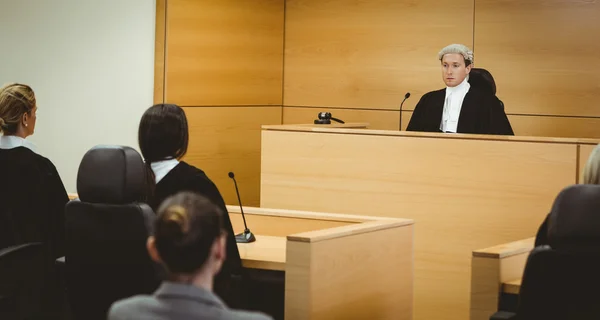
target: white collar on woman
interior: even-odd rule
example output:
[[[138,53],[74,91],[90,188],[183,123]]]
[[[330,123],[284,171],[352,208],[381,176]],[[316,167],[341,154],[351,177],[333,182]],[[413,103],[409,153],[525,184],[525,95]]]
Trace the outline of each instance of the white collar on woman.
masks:
[[[161,180],[174,168],[180,163],[177,159],[169,159],[167,160],[158,161],[151,163],[152,172],[153,170],[155,177],[155,182],[157,183]]]
[[[36,153],[37,153],[37,147],[32,143],[23,138],[17,136],[11,135],[7,136],[3,135],[1,136],[0,137],[0,149],[11,149],[19,147],[23,147],[27,148]]]

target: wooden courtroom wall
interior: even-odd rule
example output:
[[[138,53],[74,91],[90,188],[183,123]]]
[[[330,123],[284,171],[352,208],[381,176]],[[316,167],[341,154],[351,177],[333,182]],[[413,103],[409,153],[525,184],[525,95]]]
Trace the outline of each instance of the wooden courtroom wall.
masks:
[[[352,1],[342,0],[287,0],[286,7],[283,123],[289,124],[312,121],[320,111],[329,111],[343,120],[369,122],[374,129],[397,129],[401,125],[405,128],[416,104],[423,93],[443,87],[437,52],[447,44],[458,42],[473,47],[475,55],[475,66],[488,69],[496,79],[499,98],[504,102],[516,135],[600,138],[600,61],[596,54],[600,49],[600,2],[572,0],[559,1],[547,0],[512,1],[490,0],[427,0],[423,1],[393,0]],[[412,94],[403,107],[400,121],[399,106],[406,91]]]
[[[284,0],[157,0],[155,83],[155,103],[175,103],[183,107],[188,117],[190,138],[189,150],[184,160],[202,169],[216,183],[227,204],[238,204],[233,183],[227,176],[228,171],[235,171],[240,190],[243,205],[258,206],[260,185],[260,127],[264,124],[281,124],[282,114]]]
[[[229,204],[238,203],[225,173],[234,169],[240,179],[243,200],[249,205],[259,205],[259,129],[261,124],[311,123],[319,111],[330,111],[335,116],[349,122],[369,122],[371,128],[395,130],[406,127],[415,105],[425,92],[444,87],[436,52],[449,43],[463,43],[475,49],[475,66],[488,69],[496,79],[499,96],[504,102],[516,135],[600,138],[600,61],[595,54],[600,48],[600,2],[538,0],[522,1],[476,0],[378,0],[364,1],[330,0],[157,0],[155,102],[179,103],[192,117],[194,130],[187,160],[205,170],[216,182]],[[405,92],[412,92],[401,113],[399,107]]]

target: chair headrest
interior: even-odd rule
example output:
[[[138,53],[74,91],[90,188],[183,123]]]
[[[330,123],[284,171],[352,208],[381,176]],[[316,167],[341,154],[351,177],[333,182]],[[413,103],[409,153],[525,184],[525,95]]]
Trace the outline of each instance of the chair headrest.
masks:
[[[562,190],[556,198],[551,211],[548,222],[548,242],[553,249],[559,249],[581,251],[589,251],[600,252],[600,185],[581,184],[570,186]]]
[[[469,74],[469,78],[468,82],[469,82],[471,86],[480,88],[489,92],[495,95],[496,93],[496,85],[493,77],[490,72],[485,69],[479,68],[472,68]]]
[[[124,146],[97,146],[87,151],[80,164],[77,177],[77,189],[80,200],[84,202],[93,203],[116,204],[123,204],[141,201],[147,196],[148,186],[148,178],[147,169],[140,155],[135,149]]]

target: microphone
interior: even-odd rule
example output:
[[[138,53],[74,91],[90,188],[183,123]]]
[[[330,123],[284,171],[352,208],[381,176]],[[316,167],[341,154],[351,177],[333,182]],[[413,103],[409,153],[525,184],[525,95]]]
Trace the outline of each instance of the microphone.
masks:
[[[242,205],[240,196],[239,191],[235,177],[233,172],[229,172],[228,174],[229,178],[233,180],[241,212],[245,228],[243,233],[237,234],[235,235],[236,243],[250,243],[256,241],[255,237],[248,228],[246,223],[245,216]]]
[[[404,103],[410,96],[411,95],[410,92],[407,92],[404,97],[404,98],[401,103],[400,107],[399,124],[399,131],[401,131],[401,126],[402,126],[401,122],[402,114],[402,107]]]

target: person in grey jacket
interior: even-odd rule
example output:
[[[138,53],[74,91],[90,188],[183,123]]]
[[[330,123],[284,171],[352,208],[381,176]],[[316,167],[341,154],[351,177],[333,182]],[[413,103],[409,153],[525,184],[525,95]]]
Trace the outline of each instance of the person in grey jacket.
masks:
[[[181,192],[166,199],[159,208],[153,236],[149,237],[147,244],[148,251],[152,259],[164,265],[169,274],[168,280],[163,282],[153,295],[139,295],[115,302],[109,310],[108,320],[144,319],[151,320],[166,320],[170,319],[185,320],[190,319],[221,320],[272,320],[272,318],[261,313],[233,310],[228,308],[217,295],[213,294],[213,279],[222,267],[226,254],[226,235],[223,229],[223,212],[207,198],[193,192]]]

